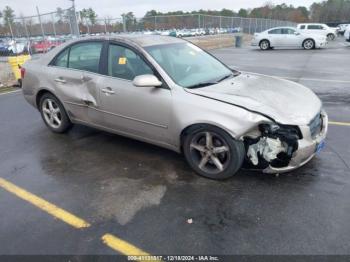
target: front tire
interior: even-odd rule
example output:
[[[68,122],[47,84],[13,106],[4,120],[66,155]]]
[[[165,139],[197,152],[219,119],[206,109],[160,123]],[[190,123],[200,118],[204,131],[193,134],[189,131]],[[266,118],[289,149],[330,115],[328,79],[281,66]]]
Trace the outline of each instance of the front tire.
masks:
[[[269,49],[271,48],[270,46],[270,42],[267,40],[262,40],[259,44],[260,49],[264,51]]]
[[[59,133],[63,133],[69,130],[69,129],[72,125],[66,112],[63,106],[57,98],[53,95],[49,93],[46,93],[41,97],[40,102],[40,109],[41,115],[46,125],[52,132]]]
[[[305,39],[302,45],[305,50],[310,50],[315,48],[315,44],[314,40],[310,39],[306,39],[306,41]]]
[[[183,151],[186,159],[189,164],[196,173],[207,178],[218,180],[226,179],[232,177],[240,168],[242,166],[245,154],[245,148],[242,141],[237,141],[224,131],[221,129],[213,126],[205,125],[201,125],[192,129],[185,135],[183,146]]]

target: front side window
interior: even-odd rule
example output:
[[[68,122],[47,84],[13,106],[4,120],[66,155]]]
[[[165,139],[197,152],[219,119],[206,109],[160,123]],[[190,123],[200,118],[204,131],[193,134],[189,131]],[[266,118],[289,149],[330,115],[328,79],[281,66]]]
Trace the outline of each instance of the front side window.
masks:
[[[280,29],[274,29],[269,31],[268,33],[271,34],[282,34],[282,29],[278,28]]]
[[[177,43],[175,44],[169,44],[157,45],[145,47],[146,50],[167,73],[173,80],[177,84],[186,88],[192,88],[201,87],[207,85],[211,85],[223,80],[224,79],[233,76],[232,71],[229,69],[216,59],[198,47],[190,43]]]
[[[120,78],[128,80],[133,80],[136,76],[140,75],[149,74],[153,74],[153,71],[140,56],[130,49],[123,46],[118,45],[114,44],[110,44],[108,50],[108,75],[114,77]]]
[[[101,52],[103,43],[101,42],[83,42],[85,43],[80,43],[73,45],[70,49],[68,65],[69,68],[77,69],[85,71],[93,72],[98,73],[99,71],[99,65]]]
[[[300,28],[301,29],[305,29],[305,25],[301,25]]]

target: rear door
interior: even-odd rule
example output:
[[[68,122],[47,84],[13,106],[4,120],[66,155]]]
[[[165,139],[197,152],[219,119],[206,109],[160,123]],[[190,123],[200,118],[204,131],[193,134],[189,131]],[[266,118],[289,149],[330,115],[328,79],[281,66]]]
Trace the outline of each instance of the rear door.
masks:
[[[101,80],[100,69],[100,59],[102,51],[104,45],[104,41],[82,41],[68,47],[58,54],[49,67],[50,82],[55,88],[55,93],[59,98],[66,108],[71,118],[88,123],[95,118],[95,110],[90,110],[99,106],[99,92],[97,86],[98,82]]]

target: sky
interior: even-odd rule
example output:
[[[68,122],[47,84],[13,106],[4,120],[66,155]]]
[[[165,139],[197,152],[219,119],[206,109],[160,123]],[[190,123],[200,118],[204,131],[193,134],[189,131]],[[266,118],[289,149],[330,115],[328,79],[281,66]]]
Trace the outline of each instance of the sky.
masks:
[[[77,10],[84,8],[92,7],[95,10],[99,17],[120,17],[121,14],[131,11],[138,17],[142,17],[147,11],[153,9],[164,12],[169,11],[175,11],[179,10],[188,11],[203,9],[220,10],[224,8],[237,11],[241,8],[249,8],[258,7],[267,2],[266,0],[184,0],[112,0],[75,0]],[[37,5],[41,13],[54,11],[56,7],[67,8],[71,6],[71,0],[0,0],[0,11],[8,4],[13,10],[14,8],[16,16],[22,14],[26,16],[36,14],[36,7]],[[287,3],[296,6],[304,6],[309,7],[314,2],[319,0],[272,0],[268,1],[275,4]]]

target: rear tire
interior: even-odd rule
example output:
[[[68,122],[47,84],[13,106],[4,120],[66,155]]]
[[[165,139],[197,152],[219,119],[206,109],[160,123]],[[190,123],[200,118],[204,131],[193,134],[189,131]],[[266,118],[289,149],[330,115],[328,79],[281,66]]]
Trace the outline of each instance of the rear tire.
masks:
[[[217,180],[223,180],[232,177],[242,166],[245,155],[245,148],[243,142],[236,140],[222,129],[209,125],[198,125],[188,131],[183,141],[183,152],[188,163],[196,173],[204,177]]]
[[[63,133],[67,131],[71,128],[72,124],[63,106],[59,100],[53,95],[49,93],[45,93],[40,99],[40,103],[39,103],[41,115],[44,122],[51,131],[57,133]]]
[[[264,40],[260,41],[259,45],[260,49],[264,51],[269,49],[271,48],[270,46],[270,42],[267,40]]]

